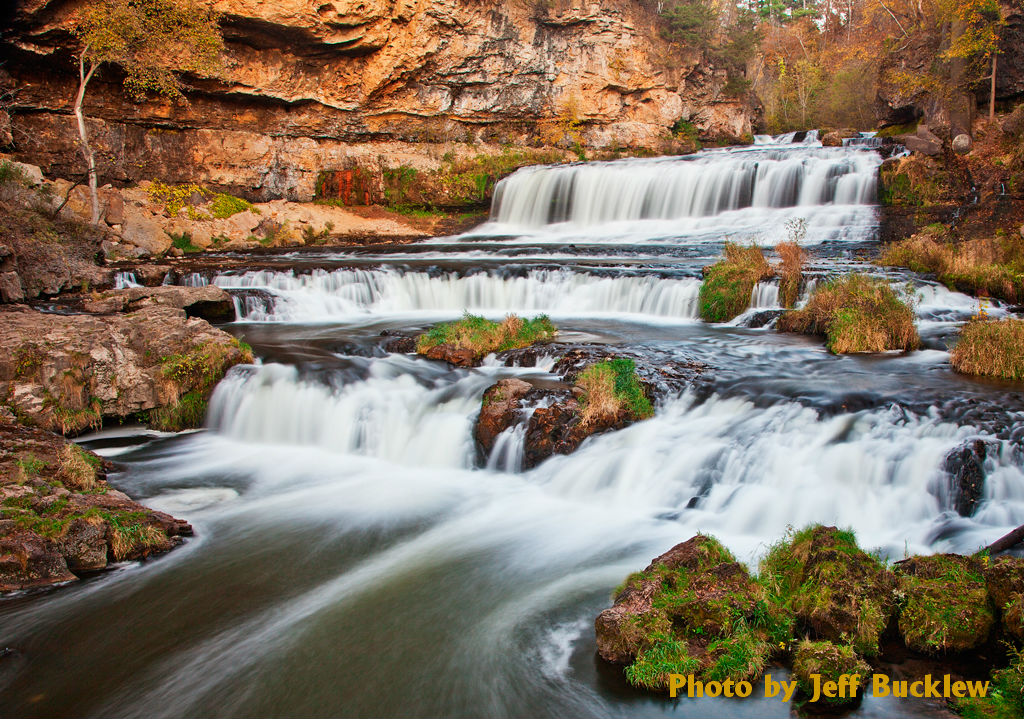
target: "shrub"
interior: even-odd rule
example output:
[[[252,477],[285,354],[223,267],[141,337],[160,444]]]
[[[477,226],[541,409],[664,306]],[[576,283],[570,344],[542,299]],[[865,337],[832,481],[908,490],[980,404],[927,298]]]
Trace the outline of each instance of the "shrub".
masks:
[[[172,246],[186,253],[194,253],[203,251],[200,248],[192,244],[191,234],[187,233],[183,233],[179,234],[169,234],[172,241]]]
[[[515,315],[509,315],[501,323],[466,313],[461,320],[436,325],[418,338],[416,348],[418,353],[425,354],[433,348],[445,345],[460,349],[469,349],[477,359],[488,354],[531,345],[535,343],[553,339],[557,330],[546,314],[525,320]]]
[[[601,420],[614,420],[623,410],[633,419],[642,419],[652,416],[654,412],[650,401],[645,394],[636,371],[635,364],[632,359],[618,358],[591,365],[580,372],[575,383],[583,389],[581,419],[585,426]]]
[[[217,193],[210,202],[210,211],[213,217],[217,219],[225,219],[239,213],[253,209],[253,205],[247,200],[224,193]]]
[[[783,307],[792,308],[799,298],[800,288],[802,281],[802,272],[806,254],[796,241],[788,241],[777,244],[776,251],[780,257],[779,273],[780,277],[780,301]]]
[[[964,374],[997,377],[1017,381],[1024,381],[1024,321],[1010,318],[999,321],[973,320],[962,327],[959,340],[951,353],[951,364],[956,371]]]
[[[907,240],[888,246],[877,261],[880,265],[906,267],[916,272],[933,273],[947,286],[976,294],[984,294],[1011,302],[1018,302],[1024,299],[1024,242],[1017,233],[991,238],[980,238],[958,243],[942,240],[943,226],[931,226]]]
[[[985,698],[967,698],[955,701],[955,709],[966,719],[1017,719],[1024,715],[1024,649],[1010,648],[1010,664],[1006,668],[992,672],[992,688]]]
[[[919,344],[912,308],[900,299],[887,282],[856,273],[832,280],[816,288],[805,308],[784,313],[778,320],[779,331],[821,335],[826,337],[828,349],[837,354],[916,349]]]
[[[749,306],[753,290],[757,282],[772,275],[772,271],[760,248],[755,246],[744,247],[729,242],[725,244],[725,259],[706,269],[699,296],[699,308],[701,319],[710,322],[725,322],[731,320],[746,310]]]

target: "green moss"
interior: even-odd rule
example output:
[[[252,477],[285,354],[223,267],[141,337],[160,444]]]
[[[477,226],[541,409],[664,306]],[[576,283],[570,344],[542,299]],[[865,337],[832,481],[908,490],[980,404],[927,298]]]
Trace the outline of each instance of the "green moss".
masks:
[[[46,462],[40,459],[33,454],[29,453],[16,460],[16,464],[25,478],[30,478],[38,476],[45,470],[47,466]]]
[[[206,414],[210,393],[231,366],[240,362],[251,362],[253,358],[251,347],[233,337],[232,345],[241,351],[237,354],[232,354],[227,346],[214,342],[206,342],[182,353],[163,358],[161,365],[161,375],[175,383],[179,391],[179,398],[166,406],[149,411],[146,419],[154,428],[166,431],[178,431],[201,426]]]
[[[148,419],[149,423],[154,429],[162,431],[177,432],[202,426],[208,409],[208,401],[204,394],[198,391],[193,391],[184,394],[175,403],[149,411]]]
[[[0,515],[3,519],[12,520],[19,528],[49,539],[57,539],[63,534],[72,517],[61,517],[60,513],[67,507],[67,499],[59,499],[37,510],[31,495],[5,499],[0,506]]]
[[[771,548],[761,564],[760,579],[772,595],[777,597],[793,612],[799,627],[816,638],[851,644],[861,655],[872,656],[878,652],[880,639],[894,610],[893,595],[896,579],[878,560],[859,549],[853,532],[815,525],[789,535]]]
[[[992,672],[992,685],[986,697],[955,700],[954,709],[966,719],[1018,719],[1024,715],[1024,650],[1017,648],[1011,648],[1010,664],[1006,668]]]
[[[867,681],[871,670],[870,666],[860,658],[851,646],[824,642],[803,641],[797,646],[793,660],[793,674],[798,683],[798,687],[808,698],[814,695],[814,675],[819,675],[821,685],[828,681],[838,682],[843,675],[860,675],[861,687]],[[815,704],[823,704],[835,707],[840,707],[856,702],[856,697],[840,697],[830,698],[824,696]]]
[[[898,621],[899,630],[908,647],[923,652],[938,653],[948,651],[962,651],[978,647],[986,641],[995,623],[995,611],[990,601],[979,559],[947,554],[912,558],[897,565],[899,577],[899,589],[905,599]]]
[[[749,306],[753,290],[757,282],[771,275],[771,270],[761,250],[756,247],[744,247],[726,242],[725,247],[726,258],[705,270],[704,278],[699,295],[699,312],[702,319],[708,322],[728,322],[746,310]]]
[[[919,121],[915,120],[905,124],[893,125],[884,128],[877,132],[877,136],[883,138],[915,133],[918,127]]]

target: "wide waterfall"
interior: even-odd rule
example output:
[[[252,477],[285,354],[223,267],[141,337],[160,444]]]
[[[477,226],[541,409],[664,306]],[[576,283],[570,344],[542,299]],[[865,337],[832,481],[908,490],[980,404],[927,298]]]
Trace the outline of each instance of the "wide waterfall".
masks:
[[[741,150],[712,150],[681,158],[633,159],[607,162],[524,168],[496,185],[491,213],[493,232],[561,225],[577,228],[595,227],[642,221],[691,221],[680,226],[689,230],[708,227],[707,218],[717,218],[718,227],[738,229],[745,224],[777,220],[781,217],[805,217],[812,231],[837,231],[851,217],[863,223],[865,211],[877,201],[877,169],[882,159],[874,151],[794,145],[757,145]]]

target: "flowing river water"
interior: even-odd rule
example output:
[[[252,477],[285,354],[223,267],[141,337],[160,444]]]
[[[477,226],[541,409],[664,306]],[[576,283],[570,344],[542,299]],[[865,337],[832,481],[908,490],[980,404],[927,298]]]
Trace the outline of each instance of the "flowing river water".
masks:
[[[840,357],[827,354],[819,339],[784,335],[762,325],[779,292],[770,282],[754,289],[751,311],[729,324],[709,325],[696,320],[701,268],[719,258],[725,239],[771,246],[795,232],[807,247],[814,279],[854,269],[883,274],[868,262],[877,251],[876,177],[880,156],[866,147],[822,148],[812,134],[806,142],[764,137],[751,147],[706,151],[695,156],[524,169],[498,184],[490,221],[467,235],[393,248],[298,254],[267,259],[258,271],[186,276],[185,284],[215,283],[235,293],[241,320],[225,328],[252,344],[260,362],[233,370],[215,391],[205,430],[172,436],[125,428],[83,439],[85,445],[121,463],[111,483],[146,503],[192,522],[197,536],[167,556],[116,570],[55,592],[17,596],[0,602],[0,646],[13,649],[0,662],[0,714],[27,716],[750,716],[788,716],[791,708],[774,699],[671,701],[636,691],[595,656],[593,620],[624,576],[697,531],[713,534],[751,565],[789,527],[819,522],[854,528],[862,545],[898,560],[909,553],[973,550],[1024,522],[1024,396],[1019,386],[954,375],[947,350],[958,325],[977,311],[977,302],[916,277],[888,274],[915,302],[924,348],[914,353]],[[710,366],[697,387],[659,402],[655,418],[588,441],[578,452],[520,472],[521,436],[504,436],[501,461],[478,467],[471,431],[483,391],[501,376],[553,382],[550,359],[526,369],[488,361],[473,371],[381,350],[381,331],[419,329],[469,310],[497,318],[509,312],[551,314],[564,341],[598,342],[668,353]],[[975,438],[989,442],[984,495],[972,517],[959,516],[944,461],[950,451]],[[940,716],[936,705],[868,698],[853,716]]]

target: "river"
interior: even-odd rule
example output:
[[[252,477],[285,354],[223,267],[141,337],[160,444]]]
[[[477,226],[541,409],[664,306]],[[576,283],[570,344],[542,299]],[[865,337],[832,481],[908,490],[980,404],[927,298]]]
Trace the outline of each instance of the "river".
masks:
[[[896,560],[910,553],[973,550],[1024,522],[1024,475],[1020,450],[1024,397],[1021,386],[954,375],[947,350],[958,325],[977,311],[977,302],[912,275],[883,271],[869,263],[878,250],[877,153],[865,147],[825,148],[810,138],[761,138],[751,147],[704,151],[694,156],[523,169],[498,185],[489,222],[467,234],[398,247],[296,253],[267,259],[253,271],[188,275],[185,284],[215,283],[234,292],[241,319],[225,328],[252,344],[260,363],[236,369],[216,388],[205,430],[170,436],[126,427],[83,438],[83,444],[121,464],[111,483],[150,505],[192,522],[197,533],[182,549],[51,592],[16,596],[0,602],[0,646],[16,650],[0,661],[0,714],[7,716],[569,716],[786,717],[791,709],[775,699],[672,701],[630,689],[618,670],[596,659],[593,620],[623,577],[698,531],[713,534],[751,565],[790,527],[819,522],[854,528],[862,545]],[[509,312],[550,314],[561,339],[655,350],[708,364],[706,376],[690,390],[659,402],[655,418],[590,440],[575,455],[555,457],[526,473],[519,469],[521,437],[506,436],[504,458],[489,468],[477,466],[471,430],[483,391],[501,376],[550,381],[551,360],[523,369],[490,361],[472,371],[381,350],[381,331],[424,327],[467,310],[498,318]],[[819,339],[775,333],[759,313],[777,306],[778,286],[763,282],[752,295],[752,310],[729,324],[707,325],[696,319],[701,268],[719,259],[725,239],[771,246],[793,234],[807,247],[814,279],[856,269],[887,276],[914,300],[925,348],[914,353],[840,357],[827,353]],[[950,450],[978,437],[990,443],[983,500],[972,517],[958,516],[943,463]],[[940,706],[869,698],[851,716],[946,716]]]

